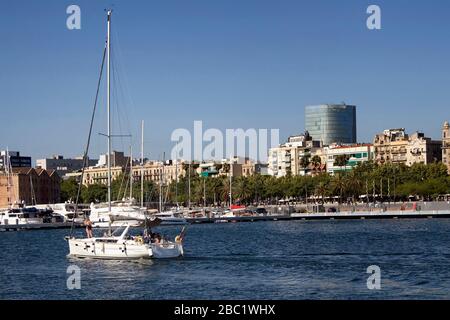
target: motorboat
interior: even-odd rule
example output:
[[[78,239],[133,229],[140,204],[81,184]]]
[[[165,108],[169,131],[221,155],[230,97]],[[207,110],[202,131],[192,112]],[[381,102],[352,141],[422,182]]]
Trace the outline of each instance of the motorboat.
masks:
[[[161,225],[184,225],[189,224],[187,220],[183,215],[182,212],[167,211],[163,212],[153,213],[152,217],[161,219]]]
[[[69,226],[62,217],[55,215],[51,209],[39,209],[35,207],[13,207],[0,211],[0,229],[5,230],[33,229],[46,228],[53,228]]]
[[[74,222],[78,224],[83,223],[86,213],[81,206],[78,207],[77,214],[75,214],[75,206],[73,203],[67,202],[65,203],[61,203],[42,205],[36,205],[36,208],[43,209],[51,209],[55,215],[58,215],[62,217],[66,222],[71,222],[74,218]]]

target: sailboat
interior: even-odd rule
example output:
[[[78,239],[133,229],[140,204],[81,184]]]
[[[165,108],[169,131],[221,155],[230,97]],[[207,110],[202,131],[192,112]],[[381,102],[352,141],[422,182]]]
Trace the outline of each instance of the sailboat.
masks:
[[[145,213],[140,207],[136,206],[129,202],[117,201],[119,202],[111,202],[111,205],[102,203],[98,204],[91,204],[90,209],[90,219],[94,228],[108,228],[110,224],[114,227],[117,226],[121,226],[125,222],[131,226],[136,227],[142,225],[145,220]]]
[[[130,221],[121,221],[120,218],[124,213],[117,214],[117,209],[111,205],[111,157],[108,155],[108,202],[107,206],[101,207],[102,211],[95,211],[90,214],[97,218],[101,217],[108,221],[100,221],[108,224],[108,233],[101,237],[74,238],[71,228],[71,234],[67,239],[69,246],[69,256],[84,258],[113,259],[135,259],[158,258],[174,258],[184,255],[182,242],[184,237],[185,229],[177,236],[175,241],[171,241],[164,239],[153,239],[149,229],[145,229],[143,235],[133,237],[128,234],[131,226]],[[111,129],[110,106],[110,60],[111,38],[111,20],[112,10],[107,10],[107,38],[106,47],[104,52],[98,87],[99,89],[105,56],[107,60],[107,100],[108,124],[107,128],[108,148],[108,153],[110,156],[111,146]],[[88,153],[93,122],[98,95],[98,88],[95,102],[87,144],[84,155],[85,160]],[[152,221],[144,220],[147,227],[157,226],[161,221],[156,219]],[[77,198],[75,212],[77,211],[79,196],[81,188],[80,182]],[[113,233],[112,226],[113,222],[120,225]],[[114,234],[123,227],[123,230],[119,236]],[[81,173],[84,174],[84,165]]]
[[[163,201],[162,199],[163,185],[165,182],[164,168],[160,172],[159,195],[159,211],[155,213],[152,213],[152,217],[157,218],[161,220],[161,225],[186,225],[190,223],[187,220],[183,215],[184,212],[180,209],[178,205],[178,201],[176,201],[176,207],[168,211],[165,211]],[[178,199],[178,160],[176,160],[176,199]],[[163,168],[164,166],[164,160],[163,162]]]
[[[111,221],[112,226],[120,226],[126,221],[131,226],[140,226],[144,222],[146,218],[144,209],[135,204],[132,192],[132,181],[133,177],[132,172],[132,157],[131,146],[130,148],[129,172],[130,180],[129,182],[130,186],[130,193],[129,198],[115,201],[111,201],[111,206],[109,203],[91,204],[90,207],[90,220],[92,221],[93,227],[104,228],[108,228]]]
[[[221,219],[215,220],[216,223],[229,222],[230,220],[228,219],[236,217],[235,211],[236,207],[234,206],[233,205],[232,188],[233,170],[233,158],[234,157],[230,156],[229,165],[229,195],[228,193],[229,199],[229,208],[216,215],[217,218],[227,218],[225,219]]]

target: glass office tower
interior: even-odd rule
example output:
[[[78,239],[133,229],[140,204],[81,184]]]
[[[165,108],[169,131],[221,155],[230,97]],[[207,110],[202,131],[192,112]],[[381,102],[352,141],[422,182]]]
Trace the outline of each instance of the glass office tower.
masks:
[[[305,129],[307,130],[314,140],[321,140],[325,146],[334,143],[357,143],[356,118],[356,106],[352,106],[343,104],[341,105],[328,105],[306,106],[305,109]]]

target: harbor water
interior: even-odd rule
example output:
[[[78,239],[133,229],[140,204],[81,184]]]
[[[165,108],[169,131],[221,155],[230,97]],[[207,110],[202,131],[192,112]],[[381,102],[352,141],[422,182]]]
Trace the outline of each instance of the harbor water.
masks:
[[[317,221],[283,221],[244,223],[225,223],[189,225],[185,242],[185,257],[173,260],[113,261],[67,258],[68,247],[64,237],[69,230],[37,230],[0,233],[0,299],[235,299],[450,299],[450,219],[415,219],[391,220]],[[67,286],[67,268],[73,264],[80,268],[81,289],[69,290]],[[374,265],[381,269],[381,289],[369,290],[367,284],[367,268]],[[158,227],[158,232],[174,237],[181,227]],[[77,232],[80,236],[84,232],[80,228]]]

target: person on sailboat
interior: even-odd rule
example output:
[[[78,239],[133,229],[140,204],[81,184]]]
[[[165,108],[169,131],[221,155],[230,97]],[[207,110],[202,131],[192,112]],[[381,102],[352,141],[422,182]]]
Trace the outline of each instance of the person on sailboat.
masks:
[[[144,243],[151,243],[151,238],[152,232],[150,228],[146,228],[146,230],[145,228],[142,234],[143,240],[144,238]]]
[[[186,232],[186,228],[184,226],[182,230],[180,233],[180,234],[175,237],[175,242],[179,243],[183,242]]]
[[[86,232],[87,238],[91,238],[93,237],[92,230],[92,223],[89,218],[86,218],[85,222],[84,223],[86,227]]]

